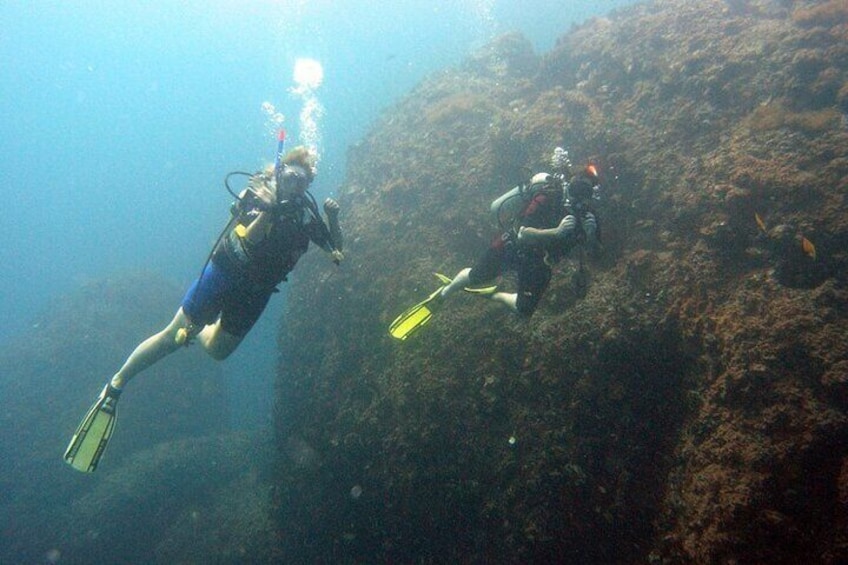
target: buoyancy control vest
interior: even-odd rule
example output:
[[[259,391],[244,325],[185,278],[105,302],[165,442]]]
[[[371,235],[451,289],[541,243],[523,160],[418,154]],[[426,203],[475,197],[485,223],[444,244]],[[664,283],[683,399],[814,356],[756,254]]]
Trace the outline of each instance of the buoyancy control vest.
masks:
[[[320,216],[314,201],[309,194],[299,195],[282,201],[266,212],[274,215],[265,237],[254,243],[245,238],[246,228],[256,219],[262,208],[261,201],[248,189],[232,208],[233,217],[230,228],[215,248],[212,260],[228,271],[245,275],[255,286],[272,287],[284,280],[300,258],[307,250],[311,239],[322,246],[331,244],[328,230]]]
[[[507,230],[514,228],[517,221],[533,200],[536,195],[546,193],[557,198],[564,198],[564,176],[560,174],[552,174],[541,172],[534,175],[528,184],[523,184],[516,186],[493,201],[490,206],[490,211],[502,229]]]

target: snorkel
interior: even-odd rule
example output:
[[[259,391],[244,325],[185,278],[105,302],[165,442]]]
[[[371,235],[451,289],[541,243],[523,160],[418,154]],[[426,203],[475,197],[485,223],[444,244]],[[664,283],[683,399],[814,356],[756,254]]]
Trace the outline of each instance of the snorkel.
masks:
[[[281,188],[281,178],[282,170],[284,166],[283,162],[284,150],[286,134],[284,129],[280,127],[277,137],[277,146],[274,165],[274,177],[277,194],[277,199],[279,203]]]
[[[275,158],[274,173],[276,178],[279,173],[284,150],[285,138],[286,137],[285,130],[281,128],[278,133],[277,139],[278,139],[277,149]]]

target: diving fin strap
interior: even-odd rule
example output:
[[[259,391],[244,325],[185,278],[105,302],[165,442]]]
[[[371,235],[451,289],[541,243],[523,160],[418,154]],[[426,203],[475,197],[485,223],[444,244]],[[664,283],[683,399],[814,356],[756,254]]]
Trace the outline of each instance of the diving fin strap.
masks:
[[[102,456],[114,430],[116,421],[116,406],[122,390],[115,388],[108,383],[83,419],[66,450],[64,456],[64,460],[77,470],[84,472],[94,472]]]
[[[489,296],[493,294],[497,291],[497,285],[491,285],[493,286],[479,287],[463,287],[464,291],[472,294],[484,296]],[[445,275],[438,273],[433,274],[446,286],[453,282],[453,280]]]
[[[447,285],[451,283],[452,279],[443,274],[439,273],[433,273],[440,281],[443,285]]]
[[[468,293],[479,296],[490,296],[496,292],[498,288],[496,284],[491,286],[483,287],[465,287],[463,290]]]
[[[441,296],[443,289],[452,282],[452,278],[440,273],[433,273],[443,284],[424,300],[408,309],[398,316],[391,324],[389,328],[389,332],[392,337],[401,340],[405,340],[416,331],[429,322],[432,317],[434,308],[432,302]]]

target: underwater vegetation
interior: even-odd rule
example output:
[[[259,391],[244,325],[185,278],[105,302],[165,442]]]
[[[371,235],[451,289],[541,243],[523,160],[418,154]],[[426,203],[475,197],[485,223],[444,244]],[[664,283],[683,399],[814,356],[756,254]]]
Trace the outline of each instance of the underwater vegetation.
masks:
[[[754,111],[750,117],[750,127],[757,132],[763,132],[785,128],[815,135],[831,129],[837,129],[841,128],[842,113],[838,108],[800,112],[794,112],[788,111],[778,102],[768,104],[762,105]]]
[[[305,562],[574,562],[587,563],[844,562],[848,556],[848,340],[847,246],[848,242],[848,16],[844,2],[722,1],[650,1],[565,31],[553,51],[537,55],[520,35],[501,37],[456,67],[432,76],[386,113],[367,136],[350,149],[347,180],[340,190],[349,262],[328,274],[319,258],[307,256],[291,290],[280,338],[283,359],[277,385],[274,517],[280,557]],[[415,337],[397,344],[385,332],[391,319],[438,286],[432,272],[453,272],[474,262],[496,230],[487,213],[489,201],[545,166],[555,145],[567,146],[574,162],[596,159],[602,169],[603,248],[589,255],[590,285],[584,294],[571,287],[572,261],[558,264],[550,290],[529,322],[513,318],[490,303],[466,295],[451,299]]]
[[[841,21],[843,22],[848,19],[848,5],[839,0],[829,0],[819,3],[813,3],[810,5],[802,5],[792,11],[792,19],[799,24],[806,26],[828,26]]]
[[[196,351],[173,357],[133,384],[96,484],[68,470],[59,457],[81,413],[137,340],[165,322],[182,291],[146,274],[88,282],[35,321],[31,331],[1,351],[0,446],[0,562],[583,563],[841,563],[848,561],[848,148],[848,8],[844,1],[727,0],[666,0],[641,4],[566,30],[551,52],[536,54],[521,35],[504,35],[454,67],[429,77],[386,113],[349,153],[349,172],[340,192],[348,261],[330,271],[320,254],[307,254],[292,281],[279,341],[283,362],[276,382],[275,437],[227,433],[220,368]],[[566,146],[577,164],[593,158],[602,168],[603,247],[588,253],[589,289],[574,288],[575,261],[561,262],[539,310],[526,322],[472,296],[457,296],[437,310],[431,324],[405,343],[394,342],[385,332],[391,319],[437,287],[433,272],[451,273],[475,260],[497,230],[486,210],[492,199],[541,169],[556,145]]]

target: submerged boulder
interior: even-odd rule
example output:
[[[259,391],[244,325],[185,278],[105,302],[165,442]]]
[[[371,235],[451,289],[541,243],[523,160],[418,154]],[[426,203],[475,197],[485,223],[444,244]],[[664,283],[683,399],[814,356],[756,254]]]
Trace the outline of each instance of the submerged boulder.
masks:
[[[495,43],[465,64],[427,79],[390,111],[350,153],[347,181],[340,190],[348,258],[337,270],[316,254],[305,257],[292,286],[281,335],[284,363],[277,384],[277,524],[282,554],[292,561],[489,562],[841,562],[846,556],[848,437],[848,291],[846,285],[848,234],[848,130],[843,98],[848,78],[848,15],[843,2],[719,1],[668,0],[641,4],[570,30],[550,53],[530,55],[515,37]],[[487,214],[489,201],[546,165],[554,145],[568,147],[576,164],[592,157],[602,165],[603,248],[589,255],[590,284],[585,294],[571,286],[572,261],[559,264],[546,297],[528,323],[472,296],[451,296],[425,328],[406,342],[393,342],[385,330],[396,315],[438,286],[432,272],[452,273],[473,263],[497,230]]]
[[[139,481],[144,477],[128,477],[124,465],[139,454],[179,440],[219,434],[227,429],[225,385],[220,367],[197,350],[171,356],[145,372],[129,384],[119,405],[116,431],[96,473],[97,481],[70,468],[61,458],[74,430],[102,388],[140,341],[169,322],[182,291],[155,274],[137,273],[90,281],[69,294],[59,297],[34,320],[29,330],[0,349],[0,364],[3,368],[0,390],[3,405],[0,414],[0,480],[2,484],[0,499],[0,562],[39,562],[51,549],[61,553],[67,548],[47,540],[62,537],[81,521],[97,530],[101,521],[115,522],[125,529],[138,519],[138,506],[113,507],[107,516],[98,516],[96,511],[85,517],[65,508],[106,481]],[[84,538],[75,542],[78,562],[83,562]],[[45,535],[47,523],[52,524],[50,537]],[[114,547],[116,540],[111,538],[102,540]]]

